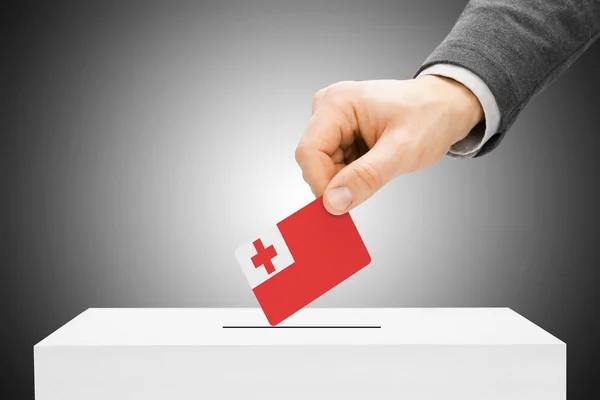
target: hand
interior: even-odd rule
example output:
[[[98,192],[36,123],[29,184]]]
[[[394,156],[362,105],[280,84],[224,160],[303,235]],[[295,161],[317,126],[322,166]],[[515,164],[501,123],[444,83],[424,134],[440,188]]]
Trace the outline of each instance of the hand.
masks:
[[[317,92],[314,97],[310,122],[296,149],[295,156],[307,183],[316,197],[323,196],[325,208],[334,215],[342,214],[356,207],[397,176],[422,169],[440,160],[456,142],[466,137],[473,128],[483,119],[483,110],[475,95],[463,85],[453,80],[441,77],[428,75],[406,81],[386,80],[355,82],[339,82]]]

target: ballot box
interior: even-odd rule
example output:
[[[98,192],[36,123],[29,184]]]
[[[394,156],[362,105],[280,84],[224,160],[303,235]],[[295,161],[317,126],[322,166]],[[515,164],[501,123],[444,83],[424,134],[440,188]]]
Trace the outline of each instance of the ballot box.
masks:
[[[270,327],[261,309],[89,309],[34,346],[35,396],[37,400],[226,399],[367,399],[554,400],[566,398],[566,344],[510,309],[504,308],[309,308],[300,311],[276,327]]]

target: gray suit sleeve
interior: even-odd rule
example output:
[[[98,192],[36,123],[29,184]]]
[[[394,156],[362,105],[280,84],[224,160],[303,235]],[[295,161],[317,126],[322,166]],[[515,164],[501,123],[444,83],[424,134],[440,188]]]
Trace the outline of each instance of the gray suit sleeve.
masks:
[[[528,102],[556,79],[600,36],[600,0],[471,0],[466,7],[452,30],[418,70],[416,75],[433,64],[443,63],[461,66],[476,74],[487,84],[497,101],[501,116],[498,131],[484,144],[475,157],[479,157],[496,148]]]

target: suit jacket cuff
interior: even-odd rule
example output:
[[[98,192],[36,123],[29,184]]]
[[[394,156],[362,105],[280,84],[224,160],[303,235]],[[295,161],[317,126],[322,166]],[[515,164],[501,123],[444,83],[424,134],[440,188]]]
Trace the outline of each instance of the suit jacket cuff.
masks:
[[[482,147],[498,130],[500,122],[500,111],[496,100],[490,89],[481,78],[466,68],[451,64],[440,63],[432,65],[420,72],[418,76],[427,75],[436,75],[443,76],[458,81],[474,93],[481,105],[484,113],[485,119],[483,123],[479,124],[462,140],[456,143],[451,147],[448,155],[457,158],[472,158],[480,151]]]

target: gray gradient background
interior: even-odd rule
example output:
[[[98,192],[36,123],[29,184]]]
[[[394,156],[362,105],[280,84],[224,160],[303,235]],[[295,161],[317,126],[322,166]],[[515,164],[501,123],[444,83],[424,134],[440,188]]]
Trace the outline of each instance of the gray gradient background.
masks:
[[[419,65],[451,29],[466,1],[283,1],[131,3],[22,5],[4,15],[3,75],[2,160],[2,313],[1,326],[4,391],[16,393],[13,398],[33,398],[32,346],[88,307],[256,307],[256,302],[233,256],[236,247],[313,199],[294,160],[294,149],[309,117],[312,93],[335,81],[411,77]],[[599,128],[600,48],[596,44],[552,86],[530,104],[498,150],[476,161],[445,160],[425,171],[399,178],[352,213],[374,260],[370,266],[315,302],[312,306],[393,306],[510,307],[568,343],[568,398],[591,398],[597,393],[598,351],[599,223]]]

